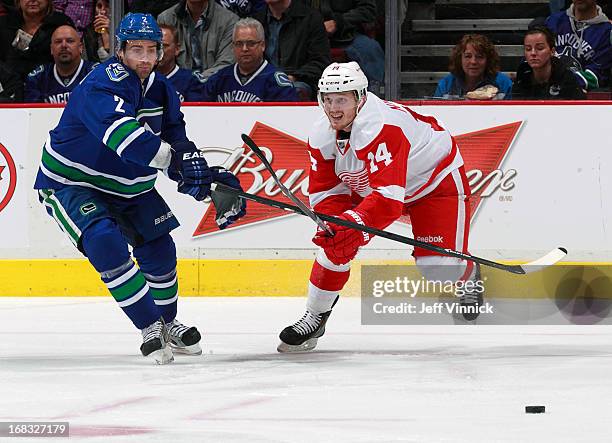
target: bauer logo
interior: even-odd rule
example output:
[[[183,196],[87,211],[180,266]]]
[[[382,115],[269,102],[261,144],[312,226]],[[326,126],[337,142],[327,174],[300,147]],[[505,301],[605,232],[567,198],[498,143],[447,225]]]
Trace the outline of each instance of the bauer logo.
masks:
[[[4,145],[0,143],[0,212],[9,204],[15,192],[17,181],[17,175],[14,161],[8,149]]]
[[[514,122],[503,125],[455,136],[464,160],[472,196],[470,203],[472,221],[483,199],[498,191],[508,191],[514,188],[515,170],[502,171],[500,167],[518,133],[523,122]],[[249,135],[262,150],[283,184],[308,205],[308,172],[312,162],[308,154],[306,143],[283,132],[256,121]],[[223,152],[229,156],[223,165],[237,176],[246,192],[292,204],[282,193],[263,165],[249,149],[244,145],[239,148],[208,148],[212,152]],[[249,203],[247,215],[227,229],[264,222],[268,220],[292,215],[280,209]],[[193,234],[194,237],[227,231],[219,231],[215,222],[215,209],[210,205]],[[407,216],[401,216],[400,221],[407,223],[411,222]]]

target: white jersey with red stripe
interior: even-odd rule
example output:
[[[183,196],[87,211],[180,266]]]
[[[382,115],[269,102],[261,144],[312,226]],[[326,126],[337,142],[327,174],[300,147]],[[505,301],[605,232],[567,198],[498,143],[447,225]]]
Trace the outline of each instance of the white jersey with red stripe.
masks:
[[[439,183],[450,173],[463,165],[463,161],[454,139],[433,117],[421,115],[399,104],[382,100],[369,92],[366,101],[354,120],[348,143],[339,142],[336,131],[331,128],[327,117],[324,113],[315,123],[308,141],[308,146],[311,162],[309,181],[310,204],[317,211],[335,215],[352,208],[357,211],[368,225],[383,229],[401,216],[404,204],[418,200],[434,190]],[[355,208],[355,195],[359,202]]]

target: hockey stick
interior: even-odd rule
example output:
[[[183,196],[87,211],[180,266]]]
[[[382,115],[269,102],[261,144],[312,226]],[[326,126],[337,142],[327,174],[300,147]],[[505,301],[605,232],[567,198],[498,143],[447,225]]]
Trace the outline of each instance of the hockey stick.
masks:
[[[520,265],[509,265],[496,262],[479,257],[449,249],[445,249],[432,244],[386,231],[358,224],[347,220],[324,214],[310,211],[314,215],[320,220],[325,221],[366,232],[381,237],[395,241],[435,252],[444,255],[472,261],[480,264],[516,274],[526,274],[538,271],[544,268],[552,265],[562,259],[568,253],[565,248],[556,248],[540,258],[531,262]],[[248,193],[217,183],[212,183],[211,189],[221,192],[237,195],[251,201],[289,211],[312,218],[299,207],[282,202]]]
[[[283,193],[301,209],[303,214],[309,217],[322,229],[329,233],[332,237],[334,234],[333,230],[326,224],[307,206],[288,189],[286,187],[277,176],[275,172],[262,151],[248,135],[242,133],[241,137],[247,146],[251,149],[264,165],[272,177]]]

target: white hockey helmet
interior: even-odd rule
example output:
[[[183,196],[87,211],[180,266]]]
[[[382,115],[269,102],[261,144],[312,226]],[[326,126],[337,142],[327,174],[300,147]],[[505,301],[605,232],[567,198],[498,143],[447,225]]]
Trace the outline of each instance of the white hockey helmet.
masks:
[[[318,100],[320,105],[323,106],[323,94],[335,92],[340,92],[355,91],[357,101],[360,102],[367,94],[368,80],[357,62],[353,61],[346,63],[332,63],[325,69],[318,83]]]

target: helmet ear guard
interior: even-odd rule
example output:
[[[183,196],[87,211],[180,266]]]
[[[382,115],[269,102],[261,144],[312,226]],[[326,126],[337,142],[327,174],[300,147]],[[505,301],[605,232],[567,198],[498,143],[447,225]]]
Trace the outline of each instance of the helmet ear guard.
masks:
[[[356,61],[346,63],[332,63],[325,69],[318,83],[318,87],[319,91],[317,95],[320,107],[323,105],[323,94],[335,92],[345,92],[354,91],[358,102],[359,103],[367,97],[367,92],[368,82],[367,78]]]

